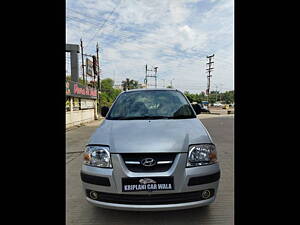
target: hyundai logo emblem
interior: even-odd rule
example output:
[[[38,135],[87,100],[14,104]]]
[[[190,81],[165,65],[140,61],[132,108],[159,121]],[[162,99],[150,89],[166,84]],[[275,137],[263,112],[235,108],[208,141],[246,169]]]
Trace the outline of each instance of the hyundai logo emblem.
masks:
[[[141,160],[141,164],[146,167],[152,167],[152,166],[156,165],[156,163],[155,159],[151,158],[146,158]]]

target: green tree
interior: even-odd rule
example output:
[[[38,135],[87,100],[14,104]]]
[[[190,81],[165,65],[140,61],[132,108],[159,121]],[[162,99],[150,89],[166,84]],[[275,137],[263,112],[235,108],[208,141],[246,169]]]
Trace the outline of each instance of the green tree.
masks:
[[[107,92],[111,94],[113,89],[114,83],[114,81],[110,78],[105,78],[107,79],[103,79],[101,82],[101,91],[103,92]]]
[[[106,78],[101,81],[101,86],[100,103],[102,108],[102,106],[106,106],[110,107],[115,100],[117,96],[121,93],[121,90],[113,88],[114,84],[114,81],[110,78]]]
[[[209,97],[209,103],[214,103],[217,101],[221,101],[221,102],[226,104],[230,104],[234,102],[234,91],[227,91],[223,93],[215,92],[217,91],[211,91]],[[184,92],[184,93],[191,103],[192,102],[196,102],[207,101],[207,97],[204,92],[199,93],[201,94],[195,93],[197,94],[192,94],[187,91]]]
[[[85,84],[82,78],[80,76],[78,79],[78,83],[84,85],[85,85]],[[66,81],[71,81],[71,75],[67,75],[66,77]]]
[[[138,81],[132,80],[131,80],[128,78],[127,77],[125,81],[122,81],[122,86],[124,91],[132,89],[136,89],[139,88]]]
[[[199,103],[205,100],[205,95],[203,93],[199,94],[198,93],[196,94],[192,94],[187,91],[185,92],[184,93],[189,100],[191,102],[195,102]]]
[[[224,102],[226,104],[230,104],[234,102],[234,91],[227,91],[223,93],[222,92],[221,98],[222,102]]]

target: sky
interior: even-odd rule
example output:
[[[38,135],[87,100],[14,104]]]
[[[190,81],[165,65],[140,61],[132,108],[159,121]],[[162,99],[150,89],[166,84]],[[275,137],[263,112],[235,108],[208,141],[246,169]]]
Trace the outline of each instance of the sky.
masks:
[[[207,56],[214,54],[212,61],[214,61],[211,82],[211,90],[223,91],[234,90],[234,48],[233,24],[234,18],[234,5],[233,0],[67,0],[66,17],[66,43],[71,44],[79,44],[82,37],[85,54],[95,54],[98,41],[100,50],[99,54],[101,73],[101,79],[110,78],[114,79],[117,85],[127,78],[134,79],[143,84],[145,76],[145,64],[148,68],[157,67],[157,79],[158,87],[168,86],[172,82],[174,88],[192,93],[199,93],[207,89]],[[154,78],[148,78],[148,84],[154,85]]]

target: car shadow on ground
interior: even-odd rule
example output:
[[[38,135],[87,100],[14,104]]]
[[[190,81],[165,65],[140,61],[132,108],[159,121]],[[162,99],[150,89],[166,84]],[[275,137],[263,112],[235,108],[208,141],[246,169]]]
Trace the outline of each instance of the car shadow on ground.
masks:
[[[117,221],[121,221],[119,224],[158,224],[173,224],[171,225],[179,224],[199,224],[199,223],[210,220],[211,216],[210,210],[210,206],[204,206],[206,207],[201,207],[189,209],[182,210],[166,211],[159,211],[155,212],[143,211],[140,212],[136,211],[125,211],[106,209],[95,207],[93,207],[93,215],[95,216],[94,220],[95,219],[99,218],[99,221],[106,221],[107,224],[118,224]]]

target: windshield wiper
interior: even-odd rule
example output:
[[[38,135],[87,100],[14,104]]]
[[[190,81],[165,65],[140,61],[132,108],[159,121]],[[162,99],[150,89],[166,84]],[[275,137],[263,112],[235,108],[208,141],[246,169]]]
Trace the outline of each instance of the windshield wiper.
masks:
[[[163,116],[144,116],[140,117],[114,117],[109,119],[118,120],[144,120],[159,119],[169,119],[169,117]]]
[[[131,117],[115,117],[109,118],[107,119],[116,120],[147,120],[164,119],[183,119],[196,118],[195,116],[191,115],[178,115],[176,116],[171,117],[167,116],[147,116]]]
[[[196,118],[195,116],[191,115],[178,115],[171,117],[167,117],[170,119],[183,119]]]

